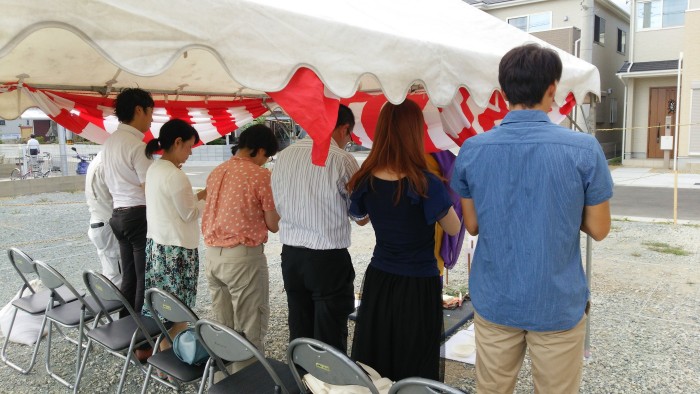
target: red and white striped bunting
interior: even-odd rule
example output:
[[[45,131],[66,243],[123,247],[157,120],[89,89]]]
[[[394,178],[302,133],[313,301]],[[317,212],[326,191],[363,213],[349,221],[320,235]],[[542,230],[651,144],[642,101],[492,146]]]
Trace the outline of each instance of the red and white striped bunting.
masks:
[[[158,135],[161,126],[170,119],[176,118],[184,120],[193,125],[200,135],[201,143],[206,143],[232,132],[255,119],[267,111],[260,99],[238,99],[227,101],[212,100],[204,101],[167,101],[156,100],[151,128],[143,137],[146,142]],[[102,144],[118,126],[118,121],[113,112],[113,99],[38,89],[25,85],[7,84],[0,89],[0,93],[18,90],[24,95],[30,96],[34,103],[53,120],[70,131],[94,142]]]
[[[356,124],[353,131],[353,141],[366,147],[371,148],[375,128],[381,108],[388,101],[384,95],[359,92],[349,99],[339,99],[330,93],[313,71],[301,67],[295,74],[285,88],[277,92],[267,92],[314,140],[313,162],[318,165],[324,165],[330,142],[331,135],[337,116],[337,102],[343,103],[352,109],[356,119]],[[430,103],[427,95],[423,93],[409,94],[407,98],[413,100],[422,108],[425,121],[425,150],[430,153],[460,147],[466,139],[490,129],[501,121],[508,112],[507,104],[499,91],[494,91],[485,107],[478,106],[465,88],[461,88],[447,107],[438,108]],[[574,94],[570,93],[562,107],[554,106],[549,114],[551,120],[559,124],[575,106]]]

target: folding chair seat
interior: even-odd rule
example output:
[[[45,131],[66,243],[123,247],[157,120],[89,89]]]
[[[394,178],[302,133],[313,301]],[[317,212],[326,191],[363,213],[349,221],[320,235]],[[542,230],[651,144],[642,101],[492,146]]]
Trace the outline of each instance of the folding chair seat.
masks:
[[[173,340],[164,324],[160,319],[156,318],[156,322],[159,326],[161,335],[157,339],[153,354],[147,361],[148,367],[142,393],[146,393],[151,377],[152,369],[155,368],[175,378],[176,384],[174,385],[156,376],[154,378],[169,387],[179,390],[180,383],[187,384],[197,382],[204,376],[205,364],[198,366],[185,363],[176,356],[172,348]],[[192,328],[199,319],[196,314],[175,295],[157,288],[152,288],[145,291],[145,304],[153,317],[160,317],[174,323],[188,323]],[[161,341],[168,341],[172,347],[164,351],[158,351]]]
[[[334,385],[356,385],[365,387],[373,394],[380,394],[365,371],[345,354],[325,343],[311,338],[297,338],[291,342],[287,351],[287,360],[294,378],[301,392],[305,394],[309,392],[299,372],[299,367],[321,381]]]
[[[464,394],[464,392],[438,381],[416,377],[411,377],[400,380],[392,385],[392,386],[389,390],[389,394]]]
[[[79,370],[85,329],[88,322],[93,321],[93,328],[102,316],[119,311],[123,307],[119,302],[109,301],[104,303],[104,310],[95,299],[89,296],[84,298],[59,272],[49,265],[41,261],[34,261],[37,274],[47,288],[51,290],[66,289],[77,301],[57,305],[55,307],[53,302],[49,302],[46,310],[45,319],[48,325],[46,360],[46,370],[49,375],[71,389],[74,386],[61,376],[53,372],[51,365],[52,336],[54,325],[64,338],[76,345],[77,351],[75,362],[75,379]],[[61,331],[59,327],[78,329],[78,340],[73,340]],[[52,299],[55,293],[52,292]]]
[[[240,334],[228,327],[213,321],[204,319],[197,322],[195,328],[197,336],[209,354],[210,359],[206,367],[205,381],[213,376],[215,369],[222,371],[226,377],[217,383],[209,386],[208,393],[213,394],[225,393],[242,394],[282,393],[287,394],[294,394],[299,393],[289,367],[283,362],[267,358],[251,343]],[[249,365],[241,370],[231,374],[226,370],[225,362],[236,362],[248,360],[254,357],[259,361]]]
[[[20,297],[12,302],[13,311],[11,322],[2,347],[0,357],[5,364],[13,368],[23,374],[29,373],[35,364],[39,346],[42,338],[46,321],[45,316],[35,342],[28,368],[23,368],[9,360],[7,354],[7,348],[18,310],[21,310],[33,316],[41,315],[45,314],[50,300],[54,300],[57,303],[69,303],[76,300],[75,296],[71,291],[64,287],[53,289],[37,291],[32,287],[27,278],[27,275],[36,275],[36,270],[34,262],[27,254],[16,248],[10,248],[7,252],[10,262],[15,270],[21,278],[23,283],[20,289]],[[28,289],[32,294],[25,296],[21,296]]]
[[[83,279],[90,294],[104,311],[106,302],[119,302],[129,314],[115,321],[109,314],[104,317],[109,322],[96,326],[87,332],[88,342],[78,373],[75,385],[74,392],[78,391],[81,378],[87,364],[87,360],[93,343],[98,344],[114,355],[124,359],[124,363],[120,377],[117,393],[121,393],[128,370],[129,365],[133,363],[145,374],[145,369],[136,359],[133,352],[138,346],[147,343],[153,347],[155,339],[160,333],[160,329],[154,319],[136,313],[120,291],[115,285],[104,276],[93,271],[83,272]]]

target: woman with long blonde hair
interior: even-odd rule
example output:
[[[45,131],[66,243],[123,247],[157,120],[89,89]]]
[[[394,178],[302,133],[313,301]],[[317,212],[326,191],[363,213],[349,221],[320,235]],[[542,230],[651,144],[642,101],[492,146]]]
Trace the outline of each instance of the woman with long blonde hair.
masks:
[[[435,222],[449,234],[456,234],[460,229],[460,221],[454,210],[446,188],[440,179],[428,171],[424,155],[424,121],[420,106],[408,99],[398,105],[387,103],[381,110],[376,128],[372,150],[360,169],[348,182],[348,189],[352,192],[350,214],[359,224],[369,218],[375,230],[376,244],[373,256],[365,275],[353,342],[352,358],[373,367],[382,375],[394,380],[416,376],[437,380],[443,379],[439,353],[443,325],[441,283],[434,248]]]

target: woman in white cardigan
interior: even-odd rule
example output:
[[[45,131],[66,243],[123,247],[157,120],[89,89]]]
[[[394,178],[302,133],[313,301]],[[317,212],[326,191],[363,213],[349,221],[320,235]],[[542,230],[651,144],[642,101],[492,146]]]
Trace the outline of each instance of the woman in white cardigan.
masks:
[[[192,147],[200,141],[197,131],[185,121],[174,119],[165,123],[160,130],[159,137],[148,142],[145,153],[150,159],[155,152],[162,150],[162,156],[151,165],[146,176],[145,188],[148,226],[147,234],[145,288],[160,288],[175,295],[191,308],[195,306],[199,268],[198,248],[200,236],[198,220],[204,206],[199,202],[206,198],[206,189],[194,194],[189,180],[185,173],[180,169],[191,154]],[[173,336],[187,328],[187,323],[173,325],[169,332]],[[144,306],[144,314],[149,314]],[[170,346],[164,340],[164,346]]]

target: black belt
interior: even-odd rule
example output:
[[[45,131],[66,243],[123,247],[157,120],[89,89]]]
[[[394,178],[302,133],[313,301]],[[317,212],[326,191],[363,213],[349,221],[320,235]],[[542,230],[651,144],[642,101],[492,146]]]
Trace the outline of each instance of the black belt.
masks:
[[[104,223],[102,222],[98,222],[100,223],[92,223],[90,224],[90,228],[99,228],[104,226]]]
[[[144,205],[137,205],[139,206],[124,207],[114,208],[113,211],[116,212],[121,212],[133,209],[140,208],[146,208],[146,206]]]

